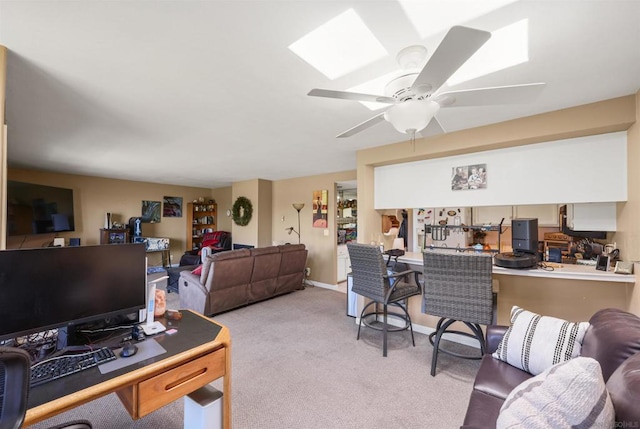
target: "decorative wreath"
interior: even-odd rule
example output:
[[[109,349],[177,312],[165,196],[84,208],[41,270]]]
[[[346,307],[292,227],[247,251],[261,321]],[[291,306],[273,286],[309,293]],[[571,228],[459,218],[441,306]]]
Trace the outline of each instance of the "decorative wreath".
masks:
[[[241,196],[236,199],[236,200],[232,208],[232,218],[235,224],[242,226],[246,226],[251,219],[253,210],[250,200],[245,197]]]

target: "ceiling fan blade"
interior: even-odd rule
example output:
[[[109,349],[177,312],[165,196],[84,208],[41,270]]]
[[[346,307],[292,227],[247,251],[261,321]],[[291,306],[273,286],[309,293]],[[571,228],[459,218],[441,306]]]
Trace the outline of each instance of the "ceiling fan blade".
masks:
[[[340,134],[336,136],[338,138],[349,137],[372,126],[384,121],[384,112],[383,112],[363,122]]]
[[[491,36],[490,32],[470,28],[461,26],[454,26],[448,32],[412,85],[412,90],[419,94],[433,93],[443,85],[451,75],[457,71]]]
[[[357,101],[372,102],[387,103],[394,104],[397,100],[391,97],[367,94],[322,89],[316,89],[311,90],[308,94],[309,96],[313,96],[333,98],[350,100]]]
[[[465,90],[444,92],[432,98],[443,107],[481,106],[486,105],[511,104],[525,103],[533,101],[542,91],[546,86],[545,82],[528,84],[494,87]]]
[[[425,134],[434,135],[440,134],[444,134],[446,132],[439,121],[438,121],[437,117],[434,116],[428,125],[425,130]]]
[[[420,131],[415,134],[416,138],[421,138],[433,136],[446,133],[438,119],[434,116],[429,123],[424,129]]]

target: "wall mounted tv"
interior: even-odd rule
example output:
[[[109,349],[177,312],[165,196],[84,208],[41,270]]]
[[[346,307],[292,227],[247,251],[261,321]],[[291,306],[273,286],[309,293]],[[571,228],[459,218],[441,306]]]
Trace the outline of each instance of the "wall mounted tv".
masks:
[[[8,236],[53,233],[75,230],[74,217],[73,190],[71,189],[27,183],[8,180],[7,185],[7,232]]]

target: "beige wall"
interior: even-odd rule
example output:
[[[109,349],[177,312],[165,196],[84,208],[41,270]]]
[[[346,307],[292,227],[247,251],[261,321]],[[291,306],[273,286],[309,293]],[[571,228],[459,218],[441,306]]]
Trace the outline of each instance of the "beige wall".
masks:
[[[609,132],[628,130],[629,162],[629,202],[621,205],[618,222],[620,230],[616,235],[623,259],[640,260],[639,246],[640,230],[638,202],[640,198],[637,172],[631,173],[640,159],[640,132],[636,123],[638,112],[638,97],[631,95],[619,98],[482,127],[444,134],[416,141],[415,148],[409,141],[360,151],[357,155],[358,203],[358,219],[359,241],[367,242],[366,238],[379,230],[382,215],[374,209],[373,186],[373,170],[375,166],[462,154]],[[594,309],[605,305],[623,308],[640,315],[640,298],[632,286],[612,285],[608,283],[563,281],[534,280],[524,281],[514,276],[500,276],[501,288],[499,299],[499,321],[504,322],[511,305],[516,304],[551,315],[583,320],[591,315]],[[434,319],[421,314],[419,300],[415,300],[409,304],[415,323],[434,327]],[[604,178],[607,172],[600,172]]]
[[[217,226],[218,230],[232,232],[232,217],[227,216],[227,210],[231,210],[233,204],[232,195],[232,187],[219,188],[214,188],[211,192],[212,197],[216,200],[218,212]]]
[[[284,229],[292,225],[297,231],[298,225],[297,211],[292,207],[292,203],[303,202],[306,206],[300,211],[301,242],[305,244],[309,252],[307,266],[311,268],[310,280],[329,285],[337,285],[337,263],[336,244],[337,230],[334,216],[329,215],[329,224],[325,234],[325,228],[312,228],[312,201],[313,191],[325,189],[329,190],[329,214],[336,213],[336,182],[354,180],[356,176],[354,171],[335,173],[277,181],[255,180],[237,182],[232,185],[231,198],[223,200],[231,207],[237,196],[245,196],[251,200],[254,208],[254,216],[248,225],[243,227],[236,225],[229,219],[234,243],[252,245],[261,247],[289,243],[298,243],[297,234],[288,235]],[[220,207],[220,203],[228,194],[228,187],[212,190],[213,195],[219,202],[219,210],[222,217],[226,210]],[[223,230],[222,223],[218,227]]]
[[[258,178],[253,180],[244,181],[234,183],[232,187],[232,201],[235,202],[238,197],[244,197],[251,201],[253,209],[252,218],[248,224],[244,226],[237,225],[232,222],[232,229],[233,243],[247,245],[258,246],[259,242],[259,206],[258,208],[260,186]]]
[[[162,201],[164,196],[183,197],[183,209],[186,209],[186,203],[201,196],[210,197],[211,193],[209,189],[178,186],[65,174],[51,173],[31,170],[9,169],[8,179],[33,183],[71,188],[74,192],[75,231],[58,234],[68,241],[68,237],[80,237],[83,245],[99,244],[100,229],[104,227],[106,211],[112,213],[112,221],[126,223],[130,217],[141,216],[141,200]],[[161,223],[143,223],[143,235],[151,237],[166,237],[170,239],[172,262],[177,264],[185,249],[185,240],[187,231],[186,216],[181,217],[161,217]],[[51,241],[55,234],[47,235],[9,237],[7,243],[10,248],[20,247],[21,244],[41,246]],[[149,265],[160,265],[160,254],[150,254]],[[23,243],[26,237],[27,242]]]
[[[324,235],[324,229],[312,227],[312,196],[314,190],[329,189],[329,213],[336,213],[336,201],[335,182],[355,180],[356,170],[337,173],[278,181],[254,180],[234,183],[232,187],[211,189],[196,188],[84,176],[19,169],[9,169],[9,179],[70,188],[74,190],[74,204],[76,231],[58,234],[67,240],[71,237],[80,237],[83,245],[99,244],[99,229],[104,227],[105,213],[112,212],[114,221],[127,222],[129,218],[141,215],[141,200],[161,201],[164,196],[181,196],[185,210],[187,203],[201,196],[214,198],[218,206],[217,226],[219,230],[231,231],[233,243],[248,244],[262,247],[289,242],[297,243],[297,235],[287,235],[285,228],[291,226],[297,227],[297,211],[290,205],[294,202],[304,202],[305,206],[301,212],[302,241],[309,250],[308,266],[312,269],[311,280],[330,285],[336,285],[336,231],[335,217],[329,216],[328,235]],[[143,235],[149,236],[167,237],[171,239],[172,263],[177,264],[185,249],[185,239],[187,232],[186,216],[180,218],[162,218],[160,223],[143,225]],[[252,201],[254,213],[251,222],[245,227],[235,225],[226,213],[238,196],[245,196]],[[11,248],[22,246],[42,246],[52,241],[54,234],[46,235],[10,237],[8,243]],[[160,254],[150,254],[150,265],[160,265]]]
[[[611,239],[616,242],[625,260],[634,262],[634,273],[640,277],[640,231],[640,171],[638,167],[640,163],[640,90],[636,93],[635,104],[636,123],[629,128],[627,133],[628,139],[628,159],[627,163],[628,179],[628,202],[618,204],[618,230]],[[636,314],[640,314],[640,288],[633,288],[630,294],[629,301],[629,310]]]
[[[336,221],[337,211],[336,182],[348,181],[356,179],[356,171],[350,171],[277,181],[273,181],[273,200],[272,239],[274,244],[298,243],[295,233],[288,235],[284,228],[292,226],[297,230],[297,211],[292,207],[292,203],[304,203],[305,207],[300,211],[301,237],[301,242],[305,244],[308,250],[308,257],[307,266],[311,268],[311,280],[330,285],[337,285],[337,232]],[[328,197],[328,229],[312,227],[313,217],[313,190],[329,190]]]

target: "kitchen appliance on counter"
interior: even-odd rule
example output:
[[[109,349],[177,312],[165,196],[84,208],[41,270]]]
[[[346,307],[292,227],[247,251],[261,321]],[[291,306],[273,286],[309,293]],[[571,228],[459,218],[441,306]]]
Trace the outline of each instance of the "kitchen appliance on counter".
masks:
[[[538,218],[531,218],[529,219],[512,219],[512,244],[513,252],[499,253],[494,256],[494,265],[507,268],[530,268],[536,266],[538,262]]]
[[[471,231],[467,228],[462,228],[462,226],[468,225],[471,218],[471,213],[470,208],[448,207],[442,207],[440,208],[418,208],[413,210],[413,234],[414,252],[422,252],[423,249],[431,246],[438,247],[461,248],[466,248],[471,240]],[[434,225],[436,228],[429,228]]]

